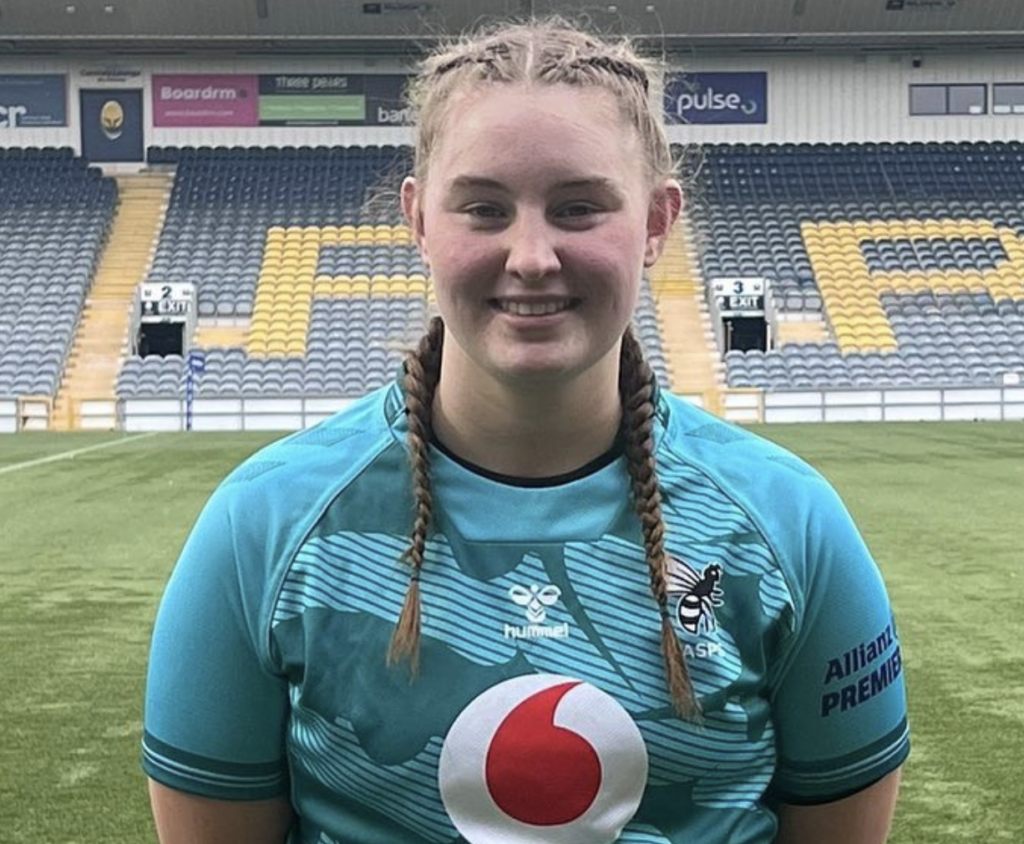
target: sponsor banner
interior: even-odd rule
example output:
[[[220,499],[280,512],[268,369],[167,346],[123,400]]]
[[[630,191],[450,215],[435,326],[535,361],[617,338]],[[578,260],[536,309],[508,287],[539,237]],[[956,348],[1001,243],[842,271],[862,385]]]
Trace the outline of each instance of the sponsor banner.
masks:
[[[664,98],[666,122],[674,124],[767,124],[767,74],[763,72],[716,72],[707,73],[670,74],[666,76]]]
[[[403,105],[403,91],[408,77],[398,74],[384,75],[332,74],[277,74],[259,76],[259,124],[265,126],[300,125],[403,125],[409,123],[409,116]]]
[[[152,83],[153,120],[156,127],[246,127],[259,125],[258,79],[256,75],[234,75],[181,74],[177,75],[153,75]]]
[[[405,88],[410,80],[409,76],[400,74],[364,76],[364,86],[367,105],[367,124],[380,126],[389,125],[412,125],[412,117],[405,100]]]
[[[303,125],[336,125],[344,123],[364,124],[366,120],[365,98],[361,96],[335,95],[308,95],[306,96],[261,96],[259,103],[259,123],[264,126]]]
[[[304,74],[240,75],[178,74],[152,76],[153,121],[155,127],[236,127],[316,125],[408,125],[411,121],[404,103],[404,88],[409,77],[399,74],[360,75],[356,74]]]
[[[0,128],[25,128],[67,126],[67,78],[61,74],[0,74]]]

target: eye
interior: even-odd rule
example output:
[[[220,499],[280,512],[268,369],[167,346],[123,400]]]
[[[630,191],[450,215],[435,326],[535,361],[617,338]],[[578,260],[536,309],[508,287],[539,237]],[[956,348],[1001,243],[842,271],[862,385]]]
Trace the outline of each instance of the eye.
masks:
[[[571,229],[587,229],[596,224],[602,219],[601,215],[606,211],[607,207],[588,201],[575,201],[566,203],[558,207],[554,212],[553,219],[556,224]]]
[[[557,216],[564,218],[581,218],[600,212],[599,208],[591,203],[578,202],[565,205],[558,209]]]
[[[476,203],[465,207],[462,212],[472,217],[482,220],[497,220],[504,217],[504,210],[496,205],[485,203]]]

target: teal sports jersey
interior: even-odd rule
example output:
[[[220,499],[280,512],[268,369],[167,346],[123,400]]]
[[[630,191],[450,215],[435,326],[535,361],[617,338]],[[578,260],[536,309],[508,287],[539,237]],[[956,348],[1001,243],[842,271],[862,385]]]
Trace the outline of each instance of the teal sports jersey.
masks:
[[[650,588],[639,522],[629,501],[625,458],[614,457],[577,477],[532,487],[489,477],[432,448],[433,521],[422,576],[421,660],[415,679],[404,664],[388,667],[385,654],[410,581],[401,559],[411,529],[413,506],[402,395],[397,383],[367,397],[333,419],[267,447],[228,477],[206,505],[171,577],[155,625],[146,698],[143,767],[152,778],[175,789],[219,799],[250,800],[288,794],[298,814],[291,844],[611,844],[767,844],[775,839],[777,803],[822,803],[859,791],[901,765],[909,749],[900,649],[886,591],[876,566],[836,493],[815,471],[787,452],[663,392],[657,399],[656,454],[669,556],[669,609],[704,713],[700,722],[683,721],[671,710],[661,655],[661,619]]]

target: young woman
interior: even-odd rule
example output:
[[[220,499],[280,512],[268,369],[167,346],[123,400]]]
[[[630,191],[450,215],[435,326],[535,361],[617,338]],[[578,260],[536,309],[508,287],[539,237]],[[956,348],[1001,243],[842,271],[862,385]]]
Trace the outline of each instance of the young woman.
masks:
[[[887,836],[908,741],[898,642],[880,575],[836,494],[800,460],[659,390],[629,327],[642,274],[659,256],[683,202],[645,67],[630,49],[551,22],[505,27],[445,50],[425,62],[413,97],[419,114],[415,173],[402,186],[402,205],[432,277],[439,313],[397,382],[322,425],[269,447],[231,474],[206,507],[171,578],[156,624],[147,692],[144,762],[162,844],[441,844],[640,844],[881,844]]]

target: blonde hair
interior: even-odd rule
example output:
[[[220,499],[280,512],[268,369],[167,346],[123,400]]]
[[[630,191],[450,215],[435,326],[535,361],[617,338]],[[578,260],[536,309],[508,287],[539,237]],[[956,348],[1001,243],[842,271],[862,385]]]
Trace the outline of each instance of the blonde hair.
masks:
[[[417,178],[426,180],[430,159],[444,130],[448,104],[460,93],[488,84],[562,84],[603,89],[613,95],[626,122],[637,130],[645,152],[647,172],[652,181],[672,175],[676,171],[660,119],[660,106],[651,101],[650,66],[624,41],[610,44],[555,18],[531,23],[510,25],[457,43],[426,58],[409,94],[417,119],[415,170]],[[630,495],[641,527],[651,590],[660,617],[662,654],[670,697],[677,712],[686,717],[698,717],[699,708],[668,604],[665,530],[654,457],[655,378],[632,331],[627,328],[621,343],[619,389],[622,408],[621,430],[630,480]],[[420,576],[433,509],[429,465],[429,446],[432,436],[432,404],[439,380],[444,339],[444,322],[435,317],[416,350],[407,356],[404,382],[415,507],[414,522],[409,545],[403,557],[411,569],[410,584],[388,654],[388,662],[407,659],[414,674],[418,669],[420,629]]]
[[[655,102],[650,79],[657,76],[657,64],[638,55],[627,40],[608,42],[574,27],[557,17],[525,23],[505,25],[450,44],[425,59],[406,93],[416,126],[415,176],[425,182],[432,155],[445,125],[448,108],[455,95],[484,84],[565,85],[602,89],[612,94],[626,123],[635,128],[642,142],[649,177],[653,182],[673,175],[677,168],[662,123],[660,102]]]

